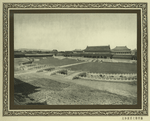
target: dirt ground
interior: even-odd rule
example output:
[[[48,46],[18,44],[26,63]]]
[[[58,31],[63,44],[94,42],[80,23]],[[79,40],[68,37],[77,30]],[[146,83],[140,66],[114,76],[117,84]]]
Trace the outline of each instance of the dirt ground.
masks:
[[[80,79],[70,80],[61,75],[57,75],[49,76],[51,75],[46,75],[43,73],[24,73],[27,71],[22,71],[23,75],[21,74],[15,75],[14,80],[14,104],[17,105],[133,105],[137,104],[137,84],[135,83],[114,82],[98,81],[86,80]],[[70,68],[74,70],[84,70],[100,72],[103,71],[103,73],[119,73],[117,72],[123,73],[136,72],[136,64],[125,64],[119,65],[121,64],[101,63],[95,63],[91,62],[93,63],[89,63],[77,65],[69,67],[67,68]],[[69,63],[70,64],[79,63],[78,61],[74,60],[67,60],[69,59],[60,60],[52,58],[47,58],[49,59],[40,59],[42,60],[35,62],[39,64],[44,64],[44,63],[53,65],[58,66],[63,66]],[[25,59],[19,58],[21,59],[15,59],[15,67],[20,65],[17,63],[22,62],[27,60]],[[15,69],[15,73],[19,73],[21,71],[17,72]]]
[[[127,83],[120,83],[106,82],[102,82],[82,80],[70,80],[66,79],[62,76],[55,75],[50,77],[51,76],[45,76],[44,74],[40,74],[40,77],[37,73],[35,74],[31,74],[20,76],[15,77],[15,100],[16,98],[15,104],[18,105],[31,105],[35,104],[44,105],[134,105],[137,103],[136,90],[136,85],[132,85]]]

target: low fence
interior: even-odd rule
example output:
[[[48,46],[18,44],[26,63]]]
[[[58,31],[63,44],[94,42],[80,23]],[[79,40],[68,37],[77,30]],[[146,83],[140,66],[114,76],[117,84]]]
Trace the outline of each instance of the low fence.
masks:
[[[106,81],[119,82],[127,82],[138,81],[135,79],[126,79],[112,78],[93,78],[83,77],[79,77],[77,78],[89,80],[93,80]]]
[[[137,81],[137,74],[131,73],[133,74],[112,74],[98,73],[86,73],[86,76],[82,77],[84,76],[80,77],[82,76],[78,76],[78,78],[85,79],[96,80],[111,81],[115,81],[126,82],[133,81]]]
[[[121,59],[106,59],[98,58],[96,59],[92,58],[78,57],[68,57],[66,58],[73,59],[74,59],[78,61],[82,61],[95,62],[102,62],[100,63],[105,62],[121,63],[137,63],[137,60],[133,60]]]
[[[137,76],[137,74],[135,73],[117,73],[113,74],[109,73],[87,73],[87,75],[97,75],[110,76],[116,76],[114,77],[119,76]]]
[[[24,65],[17,68],[19,70],[36,70],[48,67],[52,67],[49,65],[42,65],[34,64],[36,65],[29,64],[31,65]]]

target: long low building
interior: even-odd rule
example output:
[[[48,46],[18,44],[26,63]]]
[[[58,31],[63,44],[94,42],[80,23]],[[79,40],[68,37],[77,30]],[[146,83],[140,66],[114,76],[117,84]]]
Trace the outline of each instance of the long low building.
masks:
[[[14,53],[14,57],[42,57],[53,56],[57,56],[74,57],[78,57],[93,58],[114,59],[130,59],[137,60],[137,50],[131,51],[131,49],[130,49],[125,46],[117,46],[113,49],[111,50],[109,45],[107,46],[88,46],[84,49],[83,50],[79,49],[76,49],[72,51],[58,51],[56,50],[50,51],[47,53],[33,53],[33,51],[30,55],[30,53],[17,53],[19,52]]]
[[[87,46],[86,49],[82,50],[77,49],[72,51],[66,51],[62,54],[60,54],[66,57],[79,57],[94,58],[103,58],[107,59],[105,58],[112,59],[135,59],[134,55],[131,53],[131,49],[130,49],[125,46],[117,46],[113,49],[111,50],[109,45],[107,46]],[[57,53],[58,57],[60,55],[58,51],[58,55]]]
[[[84,57],[91,57],[94,58],[92,57],[97,58],[111,58],[112,56],[110,48],[110,46],[86,46],[88,47],[84,50],[83,54],[84,52]]]
[[[65,51],[63,55],[66,57],[74,57],[72,56],[76,57],[80,57],[95,58],[112,58],[111,49],[110,51],[110,46],[87,46],[87,48],[83,50],[78,51],[80,50],[69,51]],[[61,55],[59,53],[56,55]]]

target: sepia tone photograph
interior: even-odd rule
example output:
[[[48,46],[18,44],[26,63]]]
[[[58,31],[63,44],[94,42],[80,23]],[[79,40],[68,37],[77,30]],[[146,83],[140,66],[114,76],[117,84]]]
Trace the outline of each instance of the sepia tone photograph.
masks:
[[[137,13],[111,13],[103,13],[31,13],[14,13],[14,86],[14,105],[105,105],[109,106],[114,105],[137,105],[137,60],[138,62],[137,53]]]
[[[5,119],[11,116],[18,118],[18,116],[71,116],[75,117],[80,116],[95,116],[111,118],[116,116],[120,119],[124,120],[135,119],[145,119],[148,114],[148,31],[148,20],[147,9],[149,5],[148,3],[132,2],[134,3],[105,3],[101,2],[85,3],[34,3],[28,2],[26,3],[3,3],[2,6],[3,10],[2,23],[3,40],[2,42],[3,54],[2,65],[3,63],[2,80],[1,82],[2,86],[2,114],[5,118]]]

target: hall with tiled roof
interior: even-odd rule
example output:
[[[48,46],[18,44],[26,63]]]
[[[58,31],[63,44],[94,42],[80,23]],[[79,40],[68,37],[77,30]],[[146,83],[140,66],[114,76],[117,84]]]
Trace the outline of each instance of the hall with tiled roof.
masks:
[[[101,58],[111,58],[112,55],[111,54],[110,46],[109,45],[107,46],[87,46],[85,50],[84,51],[84,57],[88,57]]]
[[[113,58],[116,59],[132,59],[131,49],[127,48],[127,46],[116,46],[115,48],[111,50],[112,54],[113,54]]]
[[[131,54],[131,49],[130,49],[125,46],[116,46],[115,48],[111,50],[113,52],[111,53],[120,54]]]

